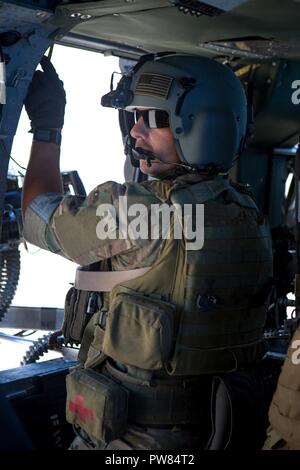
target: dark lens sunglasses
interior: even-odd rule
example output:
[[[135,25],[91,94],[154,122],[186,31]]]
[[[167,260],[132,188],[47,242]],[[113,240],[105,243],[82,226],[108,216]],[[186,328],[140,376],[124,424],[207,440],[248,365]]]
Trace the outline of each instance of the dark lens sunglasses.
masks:
[[[135,110],[134,113],[134,120],[136,124],[140,118],[141,116],[146,126],[152,129],[157,128],[166,128],[170,127],[169,124],[169,116],[167,112],[163,110],[154,109],[150,110]]]

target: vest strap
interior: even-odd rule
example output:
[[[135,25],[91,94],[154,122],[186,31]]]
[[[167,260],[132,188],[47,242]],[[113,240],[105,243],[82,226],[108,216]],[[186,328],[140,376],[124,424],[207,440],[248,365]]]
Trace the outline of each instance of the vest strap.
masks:
[[[123,271],[85,271],[81,268],[77,268],[76,273],[74,287],[79,290],[88,291],[110,292],[117,284],[136,278],[145,274],[149,271],[151,267],[142,268],[134,269]]]

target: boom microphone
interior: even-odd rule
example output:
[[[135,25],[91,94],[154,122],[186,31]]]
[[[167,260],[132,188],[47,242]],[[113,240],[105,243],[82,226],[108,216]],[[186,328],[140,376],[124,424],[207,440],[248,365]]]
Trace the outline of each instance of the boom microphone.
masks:
[[[146,160],[148,165],[146,166],[151,167],[151,161],[156,160],[162,163],[166,164],[170,164],[185,168],[189,170],[195,170],[192,166],[181,163],[171,162],[173,161],[163,160],[161,159],[156,155],[152,152],[144,149],[140,147],[135,147],[134,144],[134,139],[129,135],[126,140],[125,150],[125,154],[129,153],[136,160]]]

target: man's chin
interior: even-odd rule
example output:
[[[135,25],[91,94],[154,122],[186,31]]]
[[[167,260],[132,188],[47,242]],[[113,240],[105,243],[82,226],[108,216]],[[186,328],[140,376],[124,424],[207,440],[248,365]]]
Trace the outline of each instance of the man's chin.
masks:
[[[149,175],[154,173],[158,170],[157,163],[160,163],[156,160],[151,160],[150,167],[148,164],[146,160],[140,160],[140,170],[144,173]]]
[[[145,174],[153,176],[157,176],[162,175],[166,173],[168,173],[168,168],[162,168],[162,165],[160,165],[161,162],[157,160],[151,160],[151,164],[149,167],[146,161],[147,160],[140,160],[140,171]]]

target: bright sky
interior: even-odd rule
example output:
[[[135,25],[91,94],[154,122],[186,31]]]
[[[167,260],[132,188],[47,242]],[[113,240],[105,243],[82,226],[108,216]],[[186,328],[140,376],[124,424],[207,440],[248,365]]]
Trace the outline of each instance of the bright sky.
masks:
[[[120,182],[124,181],[123,171],[124,157],[122,140],[118,122],[118,114],[116,110],[100,107],[101,96],[109,91],[111,75],[113,71],[119,72],[118,59],[99,54],[55,45],[52,61],[60,77],[63,81],[67,95],[67,102],[61,152],[61,171],[77,170],[85,186],[87,192],[91,191],[96,185],[108,180],[112,180]],[[21,274],[18,289],[13,302],[14,305],[31,306],[63,307],[64,299],[70,283],[74,281],[76,265],[58,256],[29,245],[29,254],[21,247]],[[28,132],[30,126],[25,110],[21,116],[17,133],[12,151],[13,158],[26,167],[28,161],[32,137]],[[12,168],[17,168],[13,163]]]

